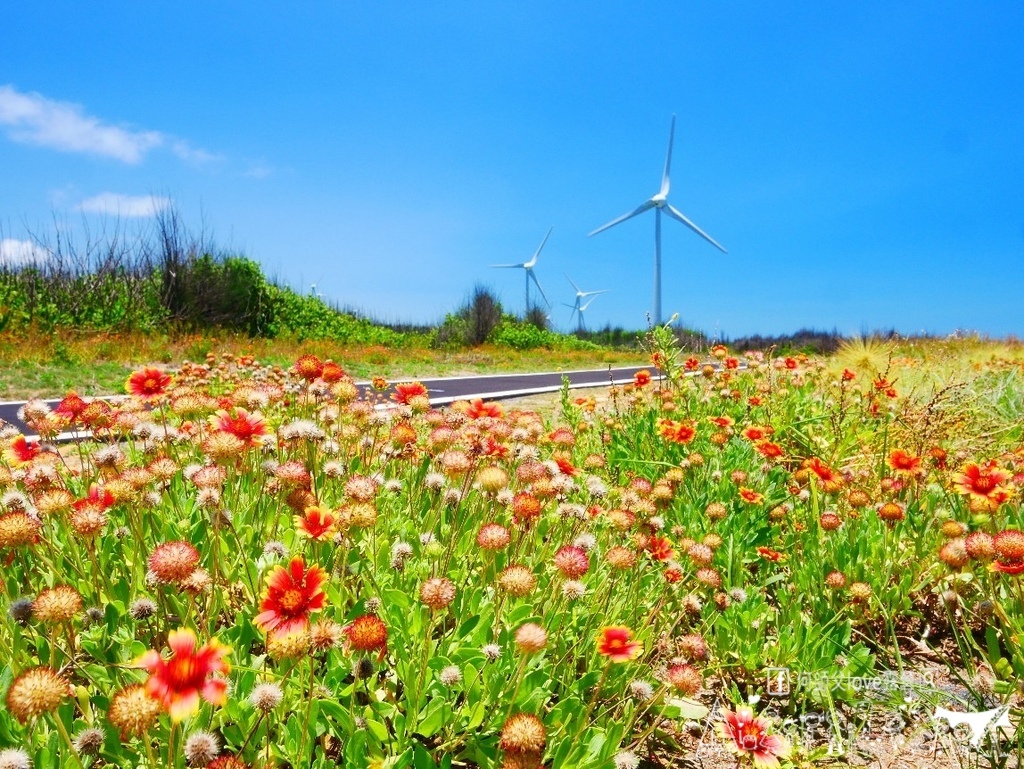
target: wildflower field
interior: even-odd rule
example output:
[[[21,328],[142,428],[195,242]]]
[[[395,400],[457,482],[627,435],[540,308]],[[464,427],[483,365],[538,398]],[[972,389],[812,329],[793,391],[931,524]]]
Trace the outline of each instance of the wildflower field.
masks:
[[[1024,369],[1020,347],[964,350],[935,344],[917,352],[856,344],[825,360],[712,350],[716,365],[678,352],[668,328],[654,328],[647,342],[651,371],[601,397],[564,391],[554,417],[475,400],[435,410],[423,385],[408,381],[362,396],[340,363],[305,354],[286,369],[234,353],[171,371],[141,367],[127,381],[128,400],[88,402],[71,393],[55,409],[30,401],[23,416],[41,440],[2,433],[0,536],[4,611],[0,633],[0,767],[77,767],[612,767],[679,766],[713,743],[732,764],[829,765],[839,739],[880,711],[902,717],[890,737],[908,737],[936,707],[963,714],[1006,706],[1009,724],[1019,720],[1018,684],[1024,674],[1024,550],[1019,489],[1024,482]],[[974,765],[1012,765],[1022,753],[1022,730],[987,731],[965,757]],[[937,750],[948,756],[962,735],[929,725]],[[83,437],[57,449],[45,440],[69,430]]]

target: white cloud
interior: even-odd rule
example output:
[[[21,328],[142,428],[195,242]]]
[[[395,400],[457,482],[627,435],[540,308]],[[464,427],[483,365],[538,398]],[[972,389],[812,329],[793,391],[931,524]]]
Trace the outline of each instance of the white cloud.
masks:
[[[50,257],[50,252],[46,249],[31,241],[7,238],[0,240],[0,266],[16,266],[43,262]]]
[[[213,155],[202,150],[192,148],[185,142],[157,131],[135,130],[110,124],[85,113],[81,105],[51,100],[37,93],[23,93],[8,85],[0,86],[0,125],[5,126],[8,137],[13,141],[45,147],[65,152],[75,152],[105,156],[131,164],[139,163],[149,151],[155,148],[166,147],[183,160],[202,162],[214,159]]]
[[[250,178],[263,179],[269,177],[274,173],[274,169],[269,165],[261,163],[257,163],[249,168],[243,175]]]
[[[150,196],[134,196],[105,192],[82,201],[77,208],[83,212],[134,218],[151,217],[171,204],[170,199],[166,197]]]

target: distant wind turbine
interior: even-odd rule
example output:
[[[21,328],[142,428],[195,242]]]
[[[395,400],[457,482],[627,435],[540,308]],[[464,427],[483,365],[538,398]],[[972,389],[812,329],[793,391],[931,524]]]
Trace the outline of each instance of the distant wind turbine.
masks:
[[[609,291],[607,290],[583,291],[565,274],[567,279],[576,291],[575,301],[573,305],[564,304],[568,307],[571,307],[573,311],[570,317],[570,326],[574,316],[578,316],[578,330],[584,329],[583,318],[583,312],[593,300],[588,301],[585,305],[581,307],[581,300],[588,296],[595,296]]]
[[[632,211],[617,218],[589,233],[592,236],[651,209],[655,208],[655,255],[654,278],[654,298],[653,315],[655,324],[660,325],[662,321],[661,316],[661,216],[663,211],[668,216],[680,222],[724,253],[728,253],[724,248],[677,209],[670,204],[667,199],[670,188],[670,170],[674,135],[675,115],[672,115],[669,144],[660,191]]]
[[[553,229],[552,225],[531,259],[527,262],[523,263],[496,265],[491,265],[492,268],[521,268],[525,270],[525,295],[526,299],[525,310],[528,313],[530,309],[530,281],[533,281],[545,302],[550,309],[551,305],[543,291],[534,272],[534,268],[538,260],[539,255],[547,241]]]
[[[593,297],[580,307],[578,298],[576,305],[570,305],[563,302],[564,306],[572,308],[578,319],[577,331],[581,331],[585,330],[583,314],[594,300],[597,298]],[[571,324],[572,315],[569,319]]]

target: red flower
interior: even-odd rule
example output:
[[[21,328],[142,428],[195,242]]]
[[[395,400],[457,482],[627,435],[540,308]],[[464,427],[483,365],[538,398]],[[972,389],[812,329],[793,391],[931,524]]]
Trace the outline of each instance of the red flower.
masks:
[[[229,665],[224,659],[229,652],[228,648],[214,639],[201,648],[196,649],[196,635],[190,629],[179,629],[169,632],[168,644],[172,652],[171,657],[165,661],[156,650],[149,650],[139,658],[137,665],[147,670],[151,674],[145,686],[148,694],[161,703],[169,713],[173,721],[178,721],[197,712],[201,697],[214,705],[223,705],[226,701],[227,680],[213,676],[229,672]]]
[[[115,498],[111,492],[95,483],[91,483],[87,497],[75,501],[73,506],[75,510],[80,510],[86,507],[95,507],[101,510],[105,510],[111,507],[115,503]]]
[[[165,393],[172,380],[171,376],[159,369],[151,367],[146,367],[131,374],[126,381],[125,386],[127,393],[145,399],[157,398]]]
[[[688,371],[697,371],[700,367],[700,362],[698,358],[692,356],[687,358],[684,362],[684,368]]]
[[[890,453],[887,463],[890,468],[895,472],[907,475],[919,475],[923,473],[923,469],[921,466],[921,458],[910,454],[902,449],[896,449]]]
[[[343,630],[348,639],[348,644],[350,648],[361,652],[380,651],[382,657],[386,652],[388,632],[383,620],[372,614],[367,614],[358,617]]]
[[[299,532],[315,541],[321,541],[327,539],[333,535],[336,529],[338,519],[336,514],[330,508],[320,505],[305,507],[303,514],[294,516],[294,521]]]
[[[324,364],[316,355],[303,355],[297,361],[294,366],[294,371],[309,383],[321,376],[324,370]]]
[[[570,476],[574,476],[578,472],[568,456],[559,453],[552,456],[552,458],[556,463],[563,474]]]
[[[10,464],[16,467],[31,462],[34,458],[40,454],[41,448],[39,442],[35,441],[29,441],[22,435],[18,435],[11,440],[9,448],[4,451],[4,458]]]
[[[510,447],[499,442],[492,436],[488,435],[482,442],[479,447],[480,452],[482,456],[501,458],[506,458],[510,453]]]
[[[777,562],[785,559],[785,555],[782,553],[767,547],[757,547],[757,552],[761,557],[773,562]]]
[[[659,561],[667,561],[673,558],[675,553],[670,541],[666,538],[654,536],[649,539],[645,548],[654,560]]]
[[[1004,485],[1010,481],[1010,472],[998,467],[996,460],[992,460],[985,467],[975,463],[967,464],[961,472],[953,475],[951,480],[956,491],[963,495],[968,496],[971,509],[976,512],[993,512],[1002,504],[1009,500],[1012,495],[1012,488]]]
[[[522,522],[527,522],[539,516],[542,508],[540,501],[534,496],[527,492],[519,492],[514,496],[512,504],[512,510],[517,521]]]
[[[428,396],[428,389],[421,383],[416,381],[414,382],[400,383],[396,385],[394,391],[391,396],[392,400],[400,404],[409,405],[414,398],[420,398]]]
[[[709,421],[719,427],[723,428],[727,428],[733,425],[734,421],[731,417],[722,415],[724,416],[709,417]]]
[[[754,449],[761,455],[769,459],[773,459],[781,457],[783,453],[782,447],[780,445],[767,440],[763,440],[756,443]]]
[[[751,756],[755,768],[772,769],[779,766],[779,758],[788,758],[790,751],[790,744],[785,738],[767,733],[768,721],[761,717],[755,717],[751,708],[746,706],[741,706],[734,712],[725,709],[720,727],[720,733],[725,740],[732,743],[730,747],[738,756]]]
[[[694,426],[687,422],[683,422],[666,419],[661,419],[658,424],[659,434],[666,439],[675,443],[686,444],[693,440],[696,434],[696,430]]]
[[[503,416],[503,410],[500,404],[496,403],[486,403],[479,398],[472,401],[466,412],[467,416],[472,419],[477,419],[483,417],[499,418]]]
[[[217,431],[231,433],[247,446],[256,446],[262,443],[262,439],[269,434],[269,429],[263,416],[257,412],[251,413],[242,407],[236,407],[233,414],[225,409],[218,410],[209,420],[211,427]]]
[[[69,422],[75,422],[87,405],[85,401],[74,392],[69,392],[53,411],[63,417]]]
[[[848,369],[844,369],[841,377],[843,381],[851,381],[856,378],[856,374],[852,371]]]
[[[601,629],[598,644],[598,651],[601,655],[606,657],[612,662],[627,662],[633,660],[643,652],[642,644],[631,640],[632,632],[627,626],[608,626]]]
[[[327,582],[328,574],[321,568],[314,565],[307,570],[302,557],[294,557],[287,567],[277,566],[270,575],[260,605],[261,613],[254,618],[255,624],[272,636],[285,635],[291,632],[300,631],[308,627],[310,613],[323,609],[326,599],[322,586]]]
[[[346,372],[337,364],[332,361],[328,361],[324,363],[320,376],[326,383],[334,383],[339,381],[346,376]]]
[[[759,504],[763,502],[764,496],[760,493],[747,487],[740,487],[739,492],[740,499],[749,504]]]
[[[725,368],[731,370],[735,370],[739,368],[739,360],[734,357],[729,357],[724,360],[724,364]]]
[[[818,478],[821,489],[827,493],[833,493],[838,491],[844,486],[844,480],[840,473],[833,469],[816,457],[814,457],[803,462],[803,467],[811,471]]]
[[[652,380],[650,372],[645,369],[636,372],[634,376],[634,387],[642,388],[650,384]]]
[[[991,571],[1005,573],[1011,575],[1018,575],[1024,572],[1024,561],[1014,562],[1005,562],[998,560],[996,560],[991,563],[989,567]]]
[[[771,427],[756,425],[750,425],[742,431],[741,435],[748,440],[755,443],[758,441],[767,439],[774,431]]]

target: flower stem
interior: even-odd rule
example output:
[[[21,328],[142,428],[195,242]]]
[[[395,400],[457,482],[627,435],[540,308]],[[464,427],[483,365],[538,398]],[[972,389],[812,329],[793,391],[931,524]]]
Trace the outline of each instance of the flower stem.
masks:
[[[74,758],[74,762],[80,769],[84,769],[82,762],[72,742],[69,734],[59,714],[53,713],[53,719],[60,734],[68,748],[69,752]]]

